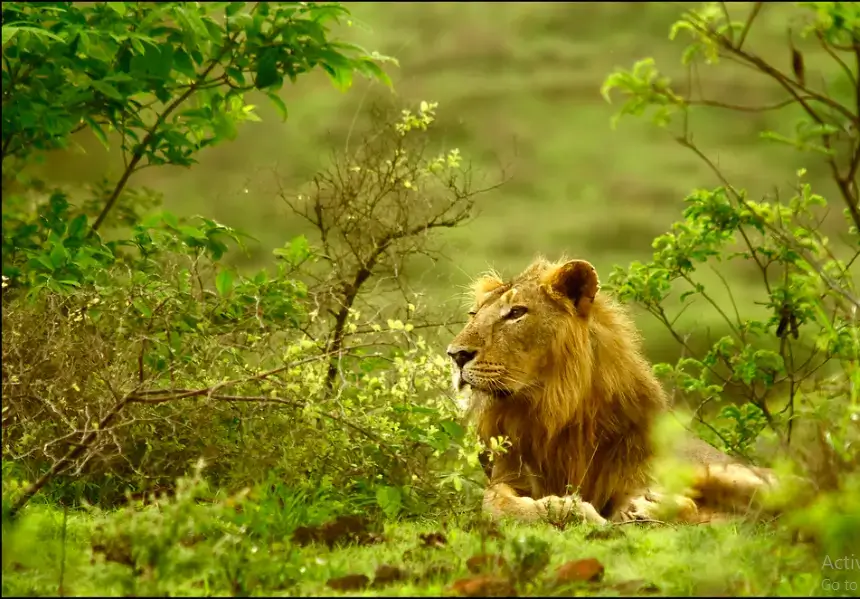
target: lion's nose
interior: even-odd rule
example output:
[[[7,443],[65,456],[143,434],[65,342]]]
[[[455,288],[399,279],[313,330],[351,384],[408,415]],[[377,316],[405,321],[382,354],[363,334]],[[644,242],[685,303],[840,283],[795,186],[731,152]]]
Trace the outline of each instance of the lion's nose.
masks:
[[[447,353],[456,364],[461,369],[477,355],[477,351],[448,346]]]

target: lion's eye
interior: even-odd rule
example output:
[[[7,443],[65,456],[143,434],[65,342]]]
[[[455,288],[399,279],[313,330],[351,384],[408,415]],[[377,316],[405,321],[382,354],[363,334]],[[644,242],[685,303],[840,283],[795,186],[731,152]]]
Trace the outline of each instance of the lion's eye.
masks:
[[[527,308],[523,306],[513,306],[508,312],[505,316],[505,320],[513,320],[517,319],[521,317],[527,313]]]
[[[477,311],[475,310],[470,310],[468,313],[468,314],[470,317],[474,317],[476,315]]]

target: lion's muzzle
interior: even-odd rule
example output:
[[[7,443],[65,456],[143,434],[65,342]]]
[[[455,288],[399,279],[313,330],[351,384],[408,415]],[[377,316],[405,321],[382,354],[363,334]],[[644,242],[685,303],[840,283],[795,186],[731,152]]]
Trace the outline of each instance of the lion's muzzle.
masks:
[[[478,352],[474,350],[451,345],[447,349],[447,353],[457,366],[461,370],[471,361],[475,358]]]

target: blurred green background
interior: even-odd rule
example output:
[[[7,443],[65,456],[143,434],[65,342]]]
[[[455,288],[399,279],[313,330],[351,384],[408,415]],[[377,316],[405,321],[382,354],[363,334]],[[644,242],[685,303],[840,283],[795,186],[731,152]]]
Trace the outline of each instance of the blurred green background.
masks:
[[[442,232],[441,242],[452,261],[421,269],[413,285],[453,315],[461,311],[461,286],[489,266],[513,276],[539,252],[553,259],[563,254],[591,260],[605,279],[613,265],[649,258],[651,240],[680,218],[684,198],[694,187],[713,187],[718,181],[699,158],[643,119],[626,119],[613,131],[610,119],[619,106],[607,104],[599,93],[603,80],[615,67],[628,67],[647,55],[686,92],[688,71],[679,59],[687,40],[669,41],[669,27],[692,4],[682,3],[347,3],[355,18],[338,35],[399,59],[400,67],[389,68],[399,100],[416,104],[422,100],[438,102],[438,136],[446,145],[458,148],[490,184],[504,167],[507,184],[479,198],[479,216],[463,228]],[[258,101],[263,122],[244,124],[236,141],[203,151],[193,169],[165,168],[143,170],[131,182],[164,192],[166,208],[181,214],[206,214],[258,238],[243,266],[256,267],[272,261],[271,251],[302,230],[277,196],[278,185],[298,191],[345,141],[376,99],[388,97],[391,91],[360,79],[346,94],[336,90],[322,73],[315,73],[283,91],[290,118],[283,124],[263,97]],[[694,139],[736,185],[748,188],[754,196],[793,184],[798,167],[805,166],[816,191],[834,197],[820,161],[758,138],[758,132],[766,127],[789,133],[793,128],[792,109],[741,113],[705,108],[693,112]],[[697,86],[707,98],[744,105],[769,104],[785,98],[780,88],[759,75],[732,64],[701,68]],[[119,175],[120,157],[108,155],[87,133],[77,140],[86,151],[51,155],[41,168],[51,181],[76,184]],[[794,7],[787,4],[767,4],[748,41],[748,48],[788,71],[790,59],[786,33]],[[754,301],[763,298],[757,270],[740,265],[723,271],[742,310],[755,309]],[[652,358],[667,358],[677,353],[677,345],[648,315],[638,315]],[[839,74],[823,68],[822,55],[806,50],[808,79],[840,87]],[[714,311],[691,309],[685,326],[705,330],[718,324]],[[728,291],[707,268],[700,281],[714,284],[718,302],[728,302]],[[745,15],[753,3],[728,3],[733,14]]]

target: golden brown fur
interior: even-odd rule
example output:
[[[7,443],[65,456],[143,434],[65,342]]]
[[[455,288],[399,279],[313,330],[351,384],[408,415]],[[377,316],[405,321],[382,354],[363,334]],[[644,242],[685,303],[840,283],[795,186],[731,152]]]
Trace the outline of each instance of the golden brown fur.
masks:
[[[571,510],[593,522],[633,518],[648,518],[672,508],[681,520],[697,520],[706,512],[743,508],[766,482],[756,470],[737,463],[702,441],[692,439],[681,451],[685,460],[698,468],[693,484],[683,498],[651,492],[652,432],[656,418],[668,408],[665,396],[641,352],[639,335],[624,309],[604,294],[598,294],[599,284],[595,269],[585,261],[550,262],[540,259],[507,284],[495,275],[483,276],[473,285],[474,304],[469,321],[447,349],[455,364],[455,387],[470,387],[472,409],[481,439],[488,444],[493,437],[506,436],[512,444],[506,453],[495,457],[483,508],[495,516],[509,515],[528,521]]]

